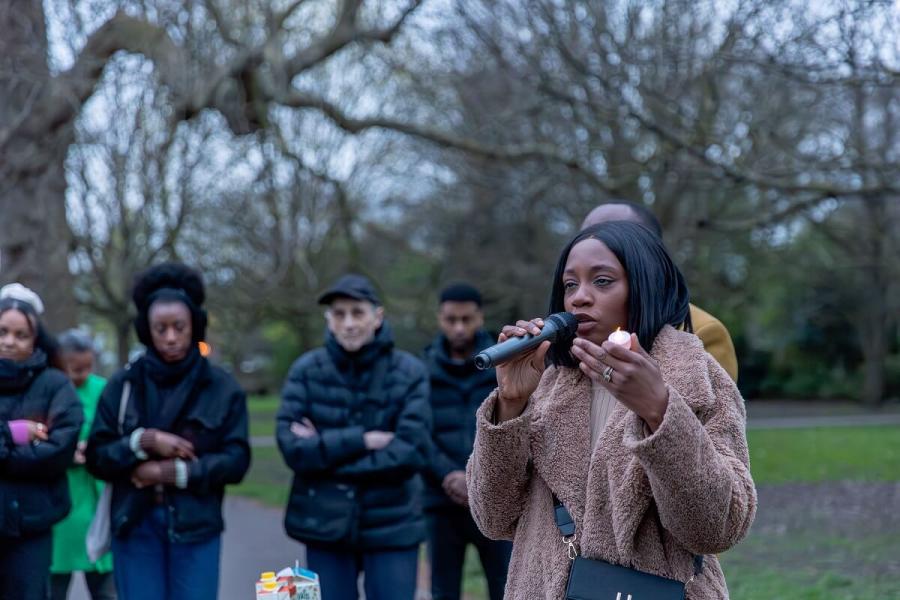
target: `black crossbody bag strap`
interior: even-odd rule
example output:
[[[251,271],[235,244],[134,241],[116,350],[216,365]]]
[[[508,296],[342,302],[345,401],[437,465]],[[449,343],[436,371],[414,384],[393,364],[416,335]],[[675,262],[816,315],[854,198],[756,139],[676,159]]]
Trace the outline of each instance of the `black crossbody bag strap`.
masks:
[[[577,539],[575,522],[568,510],[562,503],[555,494],[552,494],[554,509],[555,522],[566,545],[569,558],[573,560],[580,555],[576,543]],[[694,564],[694,577],[698,576],[702,572],[704,560],[704,555],[694,555],[693,566]]]

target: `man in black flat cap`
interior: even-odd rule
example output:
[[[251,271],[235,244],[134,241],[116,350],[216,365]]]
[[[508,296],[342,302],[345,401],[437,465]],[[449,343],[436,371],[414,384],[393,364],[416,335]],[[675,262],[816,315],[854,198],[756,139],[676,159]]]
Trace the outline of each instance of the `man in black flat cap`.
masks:
[[[365,596],[368,600],[413,599],[415,593],[418,547],[427,535],[422,510],[422,483],[419,473],[428,465],[430,450],[429,376],[423,363],[408,353],[394,349],[393,338],[376,291],[367,277],[350,273],[340,278],[319,297],[319,303],[328,306],[325,313],[327,329],[325,346],[304,353],[291,368],[282,393],[282,403],[277,416],[277,441],[284,460],[295,474],[285,518],[286,533],[307,545],[308,567],[319,574],[323,598],[358,599],[357,578],[364,570]]]

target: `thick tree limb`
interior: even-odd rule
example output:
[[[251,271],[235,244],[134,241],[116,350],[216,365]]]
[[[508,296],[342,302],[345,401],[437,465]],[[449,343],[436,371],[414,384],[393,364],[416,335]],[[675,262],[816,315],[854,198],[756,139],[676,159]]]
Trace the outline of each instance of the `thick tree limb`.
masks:
[[[535,143],[495,145],[467,137],[457,136],[435,128],[383,117],[356,118],[347,114],[333,104],[322,98],[296,90],[275,100],[279,105],[295,108],[305,108],[318,110],[346,132],[356,134],[372,128],[394,131],[433,143],[439,146],[463,151],[494,160],[513,161],[535,159],[556,163],[579,172],[601,187],[606,187],[606,183],[601,179],[588,167],[575,158],[564,154],[556,145]]]
[[[34,108],[18,129],[37,136],[48,127],[56,127],[72,122],[83,104],[91,95],[109,58],[119,50],[142,54],[154,63],[160,80],[169,90],[176,114],[188,119],[207,107],[221,110],[237,133],[247,133],[246,125],[239,122],[243,117],[231,103],[276,103],[291,107],[317,109],[346,131],[356,133],[369,129],[391,130],[432,142],[440,146],[469,152],[486,158],[509,161],[539,159],[557,163],[581,173],[596,185],[605,188],[609,185],[587,166],[552,145],[539,143],[496,145],[444,132],[437,129],[381,117],[361,119],[351,117],[326,101],[293,89],[283,90],[259,80],[253,91],[260,97],[248,97],[248,89],[240,98],[223,98],[219,92],[228,81],[246,79],[243,74],[252,74],[263,59],[263,48],[246,49],[203,79],[192,79],[189,56],[172,41],[165,29],[147,21],[118,12],[90,37],[72,68],[55,79],[53,85],[36,100]],[[389,42],[421,4],[421,0],[414,0],[392,24],[382,29],[360,30],[355,22],[362,0],[348,0],[343,6],[334,27],[325,37],[285,63],[286,83],[295,75],[321,62],[349,44],[360,42]],[[286,19],[301,3],[295,1],[280,17]],[[215,6],[214,0],[209,0],[208,6]]]
[[[158,72],[166,76],[168,85],[177,89],[182,87],[182,82],[173,81],[175,74],[182,72],[184,58],[181,49],[174,45],[164,30],[151,23],[118,13],[89,37],[85,46],[74,65],[67,71],[52,79],[50,83],[42,88],[26,118],[20,119],[18,127],[11,129],[0,142],[0,151],[4,150],[9,141],[16,136],[40,136],[72,122],[85,102],[93,92],[109,58],[116,52],[124,50],[143,54],[155,62]]]

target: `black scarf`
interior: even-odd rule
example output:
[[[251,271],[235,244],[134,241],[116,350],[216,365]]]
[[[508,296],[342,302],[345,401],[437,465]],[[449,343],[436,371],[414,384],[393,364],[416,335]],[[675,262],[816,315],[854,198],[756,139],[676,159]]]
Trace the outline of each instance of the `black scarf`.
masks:
[[[206,359],[202,357],[197,347],[192,344],[191,349],[183,359],[175,362],[165,362],[151,347],[140,360],[140,366],[144,391],[144,399],[149,426],[164,430],[170,428],[175,421],[208,365]]]
[[[494,338],[484,330],[479,330],[475,335],[473,347],[473,353],[464,360],[458,360],[451,357],[449,343],[446,337],[443,333],[438,334],[431,344],[425,351],[426,356],[434,360],[441,369],[450,377],[467,377],[478,371],[474,362],[475,354],[494,344]]]
[[[376,333],[374,339],[353,353],[347,352],[338,342],[332,333],[328,331],[326,337],[326,349],[333,362],[350,387],[357,390],[364,390],[368,389],[374,366],[376,361],[389,354],[394,345],[392,331],[385,320]]]
[[[30,386],[34,378],[47,367],[47,356],[45,352],[38,348],[27,358],[23,361],[14,361],[10,359],[0,359],[0,393],[14,393],[23,391]]]

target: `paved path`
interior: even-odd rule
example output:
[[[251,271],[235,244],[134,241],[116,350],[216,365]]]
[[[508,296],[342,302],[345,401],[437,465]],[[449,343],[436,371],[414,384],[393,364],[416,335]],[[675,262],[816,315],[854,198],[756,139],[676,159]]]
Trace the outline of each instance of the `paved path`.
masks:
[[[299,560],[302,566],[305,562],[305,550],[303,545],[287,537],[282,529],[283,510],[265,507],[254,501],[235,496],[227,496],[225,502],[225,513],[226,529],[223,540],[219,593],[219,600],[251,600],[255,597],[253,585],[262,571],[279,570]],[[68,600],[90,600],[82,579],[79,575],[71,588]],[[416,598],[425,599],[431,596],[422,589],[427,589],[427,575],[419,568],[420,589]]]
[[[225,502],[225,519],[227,527],[223,541],[219,595],[219,600],[254,600],[253,584],[263,570],[278,570],[292,564],[296,560],[305,561],[305,552],[303,546],[287,537],[282,528],[282,511],[264,507],[253,501],[229,495]],[[69,595],[69,600],[90,600],[79,576]]]
[[[252,600],[255,595],[253,585],[262,571],[277,570],[293,564],[296,559],[305,565],[305,549],[301,544],[287,537],[282,526],[283,510],[264,507],[251,500],[230,496],[225,500],[225,521],[227,527],[223,541],[219,595],[219,600]]]

